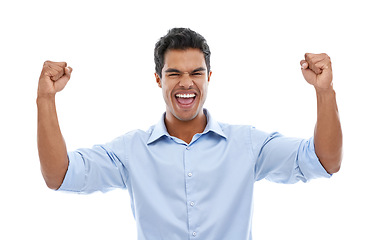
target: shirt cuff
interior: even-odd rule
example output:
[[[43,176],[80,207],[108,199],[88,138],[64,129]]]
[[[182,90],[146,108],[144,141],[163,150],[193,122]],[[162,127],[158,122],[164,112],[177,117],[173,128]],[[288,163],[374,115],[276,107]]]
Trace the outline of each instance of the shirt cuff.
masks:
[[[322,165],[320,161],[315,152],[314,142],[314,138],[312,137],[307,141],[308,140],[303,140],[300,147],[299,160],[299,166],[303,174],[307,180],[309,180],[319,178],[330,178],[333,174],[329,174]]]
[[[69,162],[68,169],[62,184],[58,190],[58,191],[62,191],[81,192],[84,186],[85,182],[85,178],[86,174],[84,160],[81,155],[77,152],[68,152],[68,158]]]

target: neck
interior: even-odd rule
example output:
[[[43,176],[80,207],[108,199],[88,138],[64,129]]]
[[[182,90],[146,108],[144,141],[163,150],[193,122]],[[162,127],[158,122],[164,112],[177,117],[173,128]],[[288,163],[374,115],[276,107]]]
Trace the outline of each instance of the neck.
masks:
[[[203,111],[201,111],[194,119],[187,121],[183,121],[178,119],[170,112],[166,112],[165,123],[167,130],[170,135],[178,138],[182,140],[187,143],[190,143],[194,135],[198,133],[202,133],[203,132],[205,128],[207,123],[207,119]]]

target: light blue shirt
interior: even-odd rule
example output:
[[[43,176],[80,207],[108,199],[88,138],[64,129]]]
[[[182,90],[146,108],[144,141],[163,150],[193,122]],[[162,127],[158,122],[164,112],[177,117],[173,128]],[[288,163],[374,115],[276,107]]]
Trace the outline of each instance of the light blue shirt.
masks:
[[[205,109],[208,122],[204,132],[196,134],[189,144],[168,134],[164,122],[164,117],[147,131],[136,130],[128,133],[104,145],[97,145],[90,149],[80,149],[68,153],[69,165],[64,181],[59,190],[86,193],[97,191],[105,192],[114,188],[128,189],[130,195],[132,212],[137,223],[138,240],[183,240],[187,239],[204,240],[251,240],[253,194],[254,182],[265,178],[271,181],[281,183],[292,183],[330,176],[321,165],[315,153],[313,139],[306,140],[285,137],[278,133],[265,133],[250,126],[224,124],[215,121]]]

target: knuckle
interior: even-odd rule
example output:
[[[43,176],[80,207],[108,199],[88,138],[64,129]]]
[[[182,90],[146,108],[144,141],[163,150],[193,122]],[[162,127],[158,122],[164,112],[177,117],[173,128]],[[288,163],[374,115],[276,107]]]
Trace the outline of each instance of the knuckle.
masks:
[[[325,59],[329,59],[330,61],[330,58],[328,54],[326,53],[322,53],[322,55],[323,55]]]
[[[313,54],[311,53],[307,53],[305,54],[305,58],[307,61],[311,61],[313,57]]]

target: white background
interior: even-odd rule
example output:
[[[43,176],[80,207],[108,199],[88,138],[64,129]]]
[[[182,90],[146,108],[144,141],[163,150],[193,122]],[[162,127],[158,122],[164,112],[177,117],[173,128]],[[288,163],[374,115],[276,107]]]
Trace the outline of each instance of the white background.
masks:
[[[375,94],[375,6],[369,1],[279,1],[275,0],[253,1],[87,1],[15,1],[1,1],[0,8],[0,98],[1,110],[0,221],[0,239],[136,239],[136,228],[131,211],[128,191],[116,190],[106,194],[78,195],[50,191],[45,185],[40,173],[36,142],[36,94],[38,79],[44,60],[65,61],[74,69],[71,80],[63,91],[57,95],[59,122],[69,150],[107,142],[124,133],[138,128],[145,129],[159,120],[165,108],[163,98],[154,78],[153,50],[155,42],[172,27],[188,27],[200,33],[207,39],[212,52],[212,76],[206,106],[217,121],[238,124],[250,124],[265,131],[278,131],[286,135],[307,138],[313,134],[316,115],[316,102],[314,90],[302,77],[299,63],[305,52],[328,53],[332,59],[335,86],[344,135],[344,157],[341,171],[329,180],[317,180],[306,184],[280,185],[263,181],[256,183],[253,234],[255,240],[283,239],[375,239],[376,213],[375,175],[376,159],[374,154]]]

